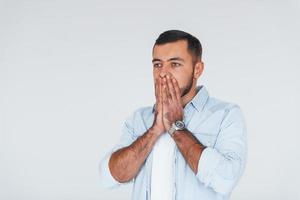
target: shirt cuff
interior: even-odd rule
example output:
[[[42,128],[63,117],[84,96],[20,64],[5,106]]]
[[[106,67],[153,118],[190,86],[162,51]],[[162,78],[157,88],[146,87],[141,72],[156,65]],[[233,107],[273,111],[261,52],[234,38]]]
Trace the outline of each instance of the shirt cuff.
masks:
[[[219,162],[220,162],[222,158],[220,154],[214,149],[210,147],[207,147],[203,150],[198,163],[198,170],[196,175],[201,182],[204,183],[205,186],[209,186],[213,179],[213,177]]]
[[[109,162],[111,155],[112,154],[109,154],[105,156],[100,163],[100,182],[103,187],[108,188],[113,188],[118,186],[122,184],[116,180],[112,175],[109,168]]]

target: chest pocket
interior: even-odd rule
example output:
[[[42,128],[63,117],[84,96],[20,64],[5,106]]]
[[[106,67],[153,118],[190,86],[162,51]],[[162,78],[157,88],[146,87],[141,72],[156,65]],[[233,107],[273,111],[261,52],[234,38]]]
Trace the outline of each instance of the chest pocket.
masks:
[[[191,120],[189,128],[188,128],[199,141],[205,146],[214,148],[216,144],[218,137],[220,129],[220,123],[222,119],[221,115],[216,114],[209,112],[206,112],[199,114],[201,116],[197,116]]]

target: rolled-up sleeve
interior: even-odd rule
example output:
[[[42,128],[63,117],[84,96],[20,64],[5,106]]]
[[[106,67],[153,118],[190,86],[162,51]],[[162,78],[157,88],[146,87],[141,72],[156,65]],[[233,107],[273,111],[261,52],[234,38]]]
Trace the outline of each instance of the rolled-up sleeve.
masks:
[[[118,143],[111,149],[109,150],[101,160],[99,164],[100,182],[101,185],[106,188],[114,188],[119,186],[122,184],[126,184],[132,182],[133,180],[130,181],[126,183],[121,183],[116,180],[112,175],[109,168],[109,161],[112,154],[119,149],[130,145],[135,139],[133,132],[134,133],[133,125],[134,119],[134,115],[136,111],[126,119],[122,127],[121,132],[122,133]]]
[[[206,147],[202,153],[198,163],[198,170],[196,175],[199,180],[206,186],[211,188],[218,193],[222,195],[228,195],[230,194],[240,178],[245,168],[247,153],[246,128],[245,121],[241,110],[239,106],[233,105],[226,109],[225,112],[224,117],[221,124],[220,129],[215,145],[212,147]]]

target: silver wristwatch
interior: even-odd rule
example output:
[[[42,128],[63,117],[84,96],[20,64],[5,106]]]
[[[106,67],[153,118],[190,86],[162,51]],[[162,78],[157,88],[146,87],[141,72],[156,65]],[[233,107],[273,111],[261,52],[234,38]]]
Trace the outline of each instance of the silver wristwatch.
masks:
[[[171,127],[168,131],[169,134],[172,138],[173,136],[175,131],[180,130],[184,130],[185,128],[185,123],[183,121],[179,120],[177,120],[176,122],[175,120],[175,124],[174,122]]]

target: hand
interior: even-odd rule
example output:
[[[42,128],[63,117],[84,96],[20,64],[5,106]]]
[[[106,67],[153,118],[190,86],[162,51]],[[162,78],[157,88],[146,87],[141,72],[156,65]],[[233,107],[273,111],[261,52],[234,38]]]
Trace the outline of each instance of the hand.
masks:
[[[161,78],[157,78],[156,80],[155,78],[155,95],[156,99],[155,110],[154,120],[153,124],[151,128],[154,132],[160,135],[165,132],[166,132],[166,130],[163,123],[163,115],[162,92],[162,82]]]
[[[163,104],[162,108],[163,112],[163,123],[166,131],[167,131],[171,128],[172,124],[173,123],[178,120],[183,120],[183,115],[184,113],[181,101],[181,97],[180,90],[177,80],[173,77],[167,73],[166,77],[162,77],[162,98]]]

